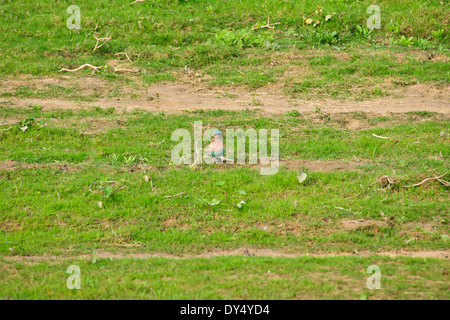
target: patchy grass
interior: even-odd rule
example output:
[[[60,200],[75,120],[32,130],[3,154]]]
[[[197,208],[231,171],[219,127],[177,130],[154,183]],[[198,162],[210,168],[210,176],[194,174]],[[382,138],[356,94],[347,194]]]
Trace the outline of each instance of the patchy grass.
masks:
[[[441,1],[418,1],[406,0],[388,4],[379,3],[381,10],[381,29],[369,31],[365,26],[369,15],[366,11],[373,1],[336,1],[324,4],[307,1],[267,1],[262,5],[256,1],[211,1],[207,2],[187,1],[148,1],[132,5],[127,1],[85,1],[81,6],[81,30],[69,30],[66,25],[67,3],[56,1],[39,1],[33,4],[4,1],[0,9],[0,41],[5,44],[1,51],[0,73],[3,77],[25,75],[55,75],[62,67],[75,68],[86,63],[104,67],[98,76],[116,83],[129,78],[126,74],[113,73],[114,62],[142,70],[136,77],[145,83],[180,80],[202,82],[213,85],[244,86],[252,89],[272,83],[284,83],[286,93],[296,96],[368,99],[388,94],[393,89],[385,84],[385,78],[400,83],[428,83],[434,85],[448,85],[449,4]],[[93,35],[101,37],[112,34],[112,39],[93,53],[96,42]],[[35,96],[37,92],[24,88],[7,94],[16,96]],[[48,90],[47,95],[61,94],[73,96],[71,92],[54,88]],[[267,21],[266,8],[275,29],[261,28]],[[285,71],[292,66],[302,69],[293,76]],[[132,64],[123,56],[116,56],[120,52],[128,52]],[[314,22],[309,25],[303,17],[310,17]],[[90,69],[78,72],[87,75]]]
[[[233,249],[245,246],[273,248],[290,252],[346,252],[354,250],[429,249],[448,248],[448,189],[435,180],[415,188],[404,188],[436,173],[448,172],[448,116],[426,114],[386,116],[372,128],[370,122],[379,117],[363,113],[332,115],[317,112],[304,116],[292,113],[283,116],[263,117],[254,112],[207,111],[177,115],[154,114],[148,113],[117,114],[112,110],[94,109],[77,111],[42,111],[38,108],[18,109],[4,107],[0,112],[3,122],[9,119],[25,119],[0,132],[2,169],[0,173],[1,209],[0,253],[28,255],[37,254],[77,254],[91,249],[116,250],[121,242],[137,245],[131,249],[137,252],[162,251],[174,253],[201,252],[217,249]],[[247,165],[206,165],[196,170],[186,166],[174,166],[170,161],[171,150],[178,142],[171,141],[171,133],[179,127],[193,132],[193,122],[203,121],[203,129],[217,127],[225,132],[225,128],[280,128],[280,153],[282,161],[280,171],[272,176],[261,176],[258,170]],[[355,117],[367,123],[367,129],[347,130],[346,123]],[[342,224],[342,220],[369,220],[368,224],[349,230]],[[330,171],[320,165],[323,161],[340,161],[344,169],[336,168]],[[303,184],[298,183],[297,174],[305,171],[309,176]],[[299,160],[316,161],[318,165],[311,168]],[[381,178],[387,175],[396,183],[386,185]],[[392,138],[387,140],[374,138],[371,133]]]
[[[264,103],[255,89],[266,86],[268,91],[279,90],[292,98],[311,99],[323,98],[365,100],[392,94],[418,83],[439,88],[449,85],[449,2],[400,0],[393,3],[366,1],[264,1],[178,1],[156,0],[131,4],[131,0],[105,1],[84,1],[81,5],[81,31],[66,28],[68,2],[43,0],[31,3],[6,0],[0,4],[0,80],[0,133],[0,299],[85,299],[90,298],[213,299],[299,299],[303,298],[356,299],[448,299],[448,258],[440,259],[341,256],[337,257],[223,257],[178,259],[150,258],[145,260],[96,258],[97,251],[119,254],[161,252],[182,255],[243,248],[264,249],[293,254],[436,250],[449,250],[448,187],[434,179],[416,187],[404,187],[449,171],[449,115],[423,111],[381,116],[362,112],[336,114],[290,111],[281,116],[265,117],[256,111],[200,110],[170,115],[139,110],[119,115],[114,108],[96,107],[43,111],[44,100],[91,102],[106,98],[152,100],[156,97],[144,91],[149,83],[176,81],[211,88],[215,86],[243,87],[254,92],[250,105],[257,107]],[[257,165],[173,166],[171,132],[181,128],[193,131],[193,121],[202,121],[204,128],[280,129],[281,168],[274,176],[261,176]],[[69,291],[66,287],[68,265],[77,263],[82,269],[82,290]],[[365,284],[367,266],[379,265],[382,273],[382,290],[368,290]],[[381,7],[381,30],[366,29],[367,7],[375,3]],[[86,63],[104,67],[94,75],[87,69],[73,73],[58,73],[61,68],[75,68]],[[112,37],[94,53],[95,37]],[[15,108],[16,99],[29,99],[29,108]],[[114,67],[141,70],[132,74],[114,72]],[[223,98],[238,98],[232,93],[222,93]],[[43,260],[28,259],[28,255],[42,256]],[[48,255],[57,255],[57,260],[47,260]],[[272,28],[265,27],[269,15]]]
[[[313,257],[291,258],[245,257],[217,257],[211,258],[174,260],[162,258],[153,258],[144,260],[126,259],[74,259],[48,262],[38,261],[13,261],[3,260],[0,267],[2,278],[2,286],[0,290],[0,299],[363,299],[448,299],[449,284],[445,276],[448,272],[449,260],[375,257],[339,257],[317,258]],[[80,266],[81,286],[80,290],[69,290],[66,285],[67,278],[71,275],[65,272],[70,265]],[[369,276],[366,272],[369,265],[378,265],[381,273],[381,288],[369,290],[366,283]]]

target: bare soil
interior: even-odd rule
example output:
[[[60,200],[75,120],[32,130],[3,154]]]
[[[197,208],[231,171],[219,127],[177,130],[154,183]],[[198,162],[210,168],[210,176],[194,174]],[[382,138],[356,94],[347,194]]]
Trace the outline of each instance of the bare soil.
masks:
[[[393,89],[391,96],[362,101],[330,99],[318,99],[306,100],[296,99],[283,94],[281,84],[271,84],[256,90],[256,98],[262,105],[252,105],[255,98],[254,93],[245,88],[237,87],[212,87],[202,83],[185,82],[161,84],[147,86],[141,85],[137,79],[135,84],[114,85],[97,77],[81,77],[61,76],[56,78],[12,80],[0,80],[0,93],[14,93],[16,88],[22,86],[30,87],[39,92],[56,87],[71,88],[75,97],[47,98],[23,98],[11,96],[0,98],[0,104],[21,107],[39,104],[44,110],[59,109],[80,109],[95,106],[103,108],[115,107],[118,112],[127,112],[138,109],[154,112],[179,113],[187,110],[214,109],[239,110],[250,109],[258,109],[264,114],[282,114],[288,111],[311,112],[319,108],[324,112],[331,113],[361,111],[381,114],[396,113],[402,113],[412,111],[426,111],[450,114],[449,86],[438,88],[423,84],[419,84]],[[358,127],[357,121],[348,125],[352,127]],[[93,97],[90,102],[82,97]],[[287,73],[296,72],[288,69]]]
[[[361,252],[348,252],[331,254],[315,253],[290,253],[269,249],[240,248],[235,250],[220,250],[193,255],[174,255],[160,252],[152,253],[135,253],[125,254],[119,253],[115,254],[107,252],[99,252],[94,255],[68,256],[21,256],[17,255],[13,256],[4,256],[3,259],[10,261],[52,261],[71,259],[84,259],[99,258],[122,259],[128,258],[139,259],[161,258],[184,259],[209,258],[227,256],[242,256],[265,257],[274,257],[289,258],[304,257],[308,256],[313,257],[355,256],[371,256],[376,255],[394,257],[432,258],[443,259],[450,259],[450,250],[405,251],[393,251],[371,252],[367,251]]]

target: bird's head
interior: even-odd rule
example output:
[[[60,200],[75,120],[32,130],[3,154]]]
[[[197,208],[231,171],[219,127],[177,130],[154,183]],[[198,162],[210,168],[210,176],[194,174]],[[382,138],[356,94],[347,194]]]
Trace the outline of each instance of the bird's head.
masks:
[[[214,130],[213,134],[213,138],[212,136],[211,141],[213,142],[217,139],[218,141],[222,140],[223,136],[222,132],[219,130]]]

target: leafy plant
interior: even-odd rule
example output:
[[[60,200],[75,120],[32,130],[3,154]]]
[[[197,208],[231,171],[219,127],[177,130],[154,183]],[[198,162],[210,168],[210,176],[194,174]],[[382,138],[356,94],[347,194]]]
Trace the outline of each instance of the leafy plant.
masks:
[[[33,126],[36,124],[36,119],[33,117],[29,117],[19,122],[18,125],[19,131],[20,129],[23,133],[24,132],[28,130]]]
[[[314,37],[315,42],[317,42],[321,44],[327,44],[331,45],[332,44],[336,44],[339,40],[339,35],[337,31],[332,31],[332,32],[324,30],[324,31],[315,32]]]
[[[214,41],[225,43],[231,46],[236,46],[240,48],[257,47],[268,46],[273,40],[273,35],[269,33],[256,33],[257,31],[250,32],[250,31],[243,29],[238,30],[222,30],[215,34]]]
[[[396,41],[395,42],[396,45],[404,46],[408,46],[412,44],[413,44],[413,37],[406,38],[403,34],[400,39]]]
[[[307,25],[312,25],[312,27],[316,27],[323,23],[331,20],[336,13],[336,12],[325,14],[325,13],[322,7],[318,6],[317,5],[315,12],[307,17],[303,16],[303,23]]]
[[[434,46],[426,39],[420,38],[415,41],[415,45],[419,48],[423,50],[430,49],[432,49]]]
[[[369,29],[365,27],[362,27],[359,25],[356,26],[357,33],[360,37],[369,39],[371,38],[371,34],[373,31],[373,29]]]
[[[301,115],[302,114],[298,111],[296,110],[292,110],[285,113],[286,116],[297,117]]]
[[[435,40],[440,42],[445,40],[447,37],[444,33],[444,29],[438,29],[440,30],[432,31],[433,39],[435,39]]]

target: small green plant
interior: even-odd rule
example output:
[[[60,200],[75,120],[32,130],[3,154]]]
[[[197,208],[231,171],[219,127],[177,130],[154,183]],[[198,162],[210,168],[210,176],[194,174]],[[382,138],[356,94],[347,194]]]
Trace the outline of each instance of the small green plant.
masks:
[[[262,101],[256,98],[257,97],[256,92],[255,90],[253,97],[251,105],[256,106],[261,106],[263,105]]]
[[[336,12],[326,14],[321,6],[317,6],[315,12],[307,17],[303,16],[303,23],[307,25],[311,25],[312,27],[316,27],[322,24],[331,20],[336,13]]]
[[[286,116],[297,117],[301,115],[302,114],[298,111],[296,110],[292,110],[285,113]]]
[[[426,39],[420,38],[415,41],[415,46],[423,50],[432,49],[434,46],[430,44],[430,42]]]
[[[356,26],[357,33],[360,37],[364,38],[369,39],[371,38],[371,34],[373,31],[373,29],[369,29],[365,27],[362,27],[359,25]]]
[[[328,44],[330,45],[338,43],[339,39],[339,35],[337,31],[331,31],[333,32],[328,31],[324,30],[326,31],[319,31],[314,34],[314,38],[315,42],[322,44]]]
[[[113,187],[111,186],[102,187],[104,186],[101,187],[102,193],[104,198],[108,198],[112,195],[113,191]]]
[[[406,38],[403,34],[400,39],[396,41],[395,42],[396,45],[404,46],[408,46],[413,44],[414,40],[413,41],[413,37]]]
[[[444,32],[444,29],[438,29],[440,30],[432,31],[433,39],[439,42],[440,42],[444,41],[447,37]]]
[[[397,36],[400,32],[400,30],[399,26],[394,24],[391,24],[387,26],[387,30],[393,34]]]
[[[41,106],[38,104],[34,105],[30,105],[29,108],[34,111],[38,112],[42,111],[42,106]]]
[[[34,117],[30,117],[23,120],[18,123],[18,127],[20,131],[24,132],[28,130],[33,126],[36,124],[36,120]]]
[[[250,31],[243,29],[238,30],[222,30],[215,34],[215,41],[227,44],[231,46],[236,46],[240,48],[259,47],[265,46],[266,48],[273,40],[273,35],[266,32],[256,33],[256,31]]]

